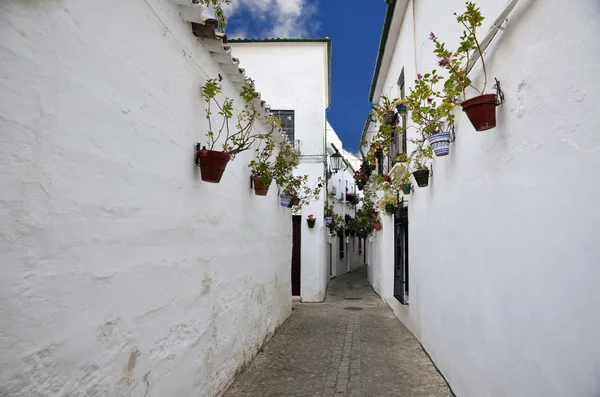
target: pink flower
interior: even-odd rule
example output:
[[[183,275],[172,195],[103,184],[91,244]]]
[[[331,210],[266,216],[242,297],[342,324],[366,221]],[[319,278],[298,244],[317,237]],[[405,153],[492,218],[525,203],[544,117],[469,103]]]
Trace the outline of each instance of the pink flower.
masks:
[[[431,40],[435,40],[436,38],[436,37],[433,32],[430,32],[429,39]]]
[[[422,80],[423,78],[424,77],[420,74],[418,74],[417,77],[418,80]]]
[[[444,67],[446,67],[448,64],[448,62],[446,58],[439,58],[438,61],[439,66]]]
[[[427,98],[427,101],[428,105],[431,105],[433,101],[433,99],[431,98]]]

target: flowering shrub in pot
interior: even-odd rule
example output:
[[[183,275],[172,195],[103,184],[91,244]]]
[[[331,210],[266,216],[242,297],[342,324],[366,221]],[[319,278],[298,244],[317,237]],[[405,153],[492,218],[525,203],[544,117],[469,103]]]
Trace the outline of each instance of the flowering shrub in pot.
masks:
[[[436,90],[436,85],[444,79],[437,74],[436,69],[431,72],[424,75],[419,74],[414,85],[406,99],[407,107],[410,112],[412,122],[414,122],[418,132],[423,140],[427,139],[432,147],[436,156],[441,157],[449,154],[451,137],[450,132],[454,123],[454,116],[453,112],[454,104],[448,98],[440,99],[443,94]]]
[[[307,224],[309,228],[314,228],[316,220],[316,219],[311,213],[307,218]]]
[[[429,37],[435,44],[434,54],[438,57],[438,62],[449,74],[444,86],[444,90],[449,99],[460,105],[477,131],[482,131],[494,128],[496,124],[496,107],[499,103],[496,94],[489,94],[485,92],[488,80],[486,65],[480,43],[477,37],[477,29],[481,27],[484,19],[479,8],[472,2],[467,2],[465,11],[458,16],[455,12],[457,22],[464,27],[457,50],[453,51],[447,49],[445,44],[432,32]],[[478,55],[481,60],[484,79],[482,88],[476,87],[468,76],[470,59],[472,54]],[[470,88],[474,89],[479,95],[468,99],[466,90]]]

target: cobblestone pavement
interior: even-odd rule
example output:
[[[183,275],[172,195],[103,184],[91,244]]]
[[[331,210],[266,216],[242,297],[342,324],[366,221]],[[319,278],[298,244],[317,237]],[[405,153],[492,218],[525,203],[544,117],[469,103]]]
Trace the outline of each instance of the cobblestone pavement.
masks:
[[[256,397],[338,396],[359,397],[448,397],[453,396],[446,383],[410,332],[402,325],[389,308],[374,292],[366,279],[366,266],[329,283],[326,302],[316,304],[295,304],[292,314],[243,374],[234,383],[224,396],[229,397],[247,396]]]

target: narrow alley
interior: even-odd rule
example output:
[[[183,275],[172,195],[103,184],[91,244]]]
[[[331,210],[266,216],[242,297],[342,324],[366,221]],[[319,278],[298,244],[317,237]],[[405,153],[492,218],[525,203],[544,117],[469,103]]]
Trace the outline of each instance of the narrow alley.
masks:
[[[250,396],[278,397],[297,396],[379,396],[441,397],[453,396],[447,385],[417,341],[373,291],[367,280],[367,270],[364,266],[329,283],[326,301],[321,304],[295,304],[292,315],[282,326],[245,372],[238,377],[231,388],[225,393],[225,397]]]

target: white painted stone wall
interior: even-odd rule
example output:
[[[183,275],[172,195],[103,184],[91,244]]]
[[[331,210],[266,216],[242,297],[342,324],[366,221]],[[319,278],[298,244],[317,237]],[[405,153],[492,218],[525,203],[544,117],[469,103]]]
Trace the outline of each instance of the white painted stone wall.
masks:
[[[265,197],[256,197],[248,184],[250,151],[230,162],[220,184],[203,183],[195,166],[193,145],[202,138],[207,126],[199,86],[221,72],[170,3],[156,0],[83,2],[71,0],[38,2],[7,0],[0,4],[0,301],[0,395],[14,397],[59,396],[213,396],[219,393],[291,312],[290,270],[291,248],[291,224],[289,210],[279,206],[276,187]],[[224,82],[226,94],[241,102],[230,83]]]
[[[507,102],[497,109],[498,128],[477,134],[463,113],[457,110],[456,141],[452,144],[450,156],[436,160],[429,188],[416,189],[409,202],[410,254],[410,305],[402,306],[393,297],[393,261],[376,260],[370,270],[374,286],[399,317],[420,340],[459,397],[502,396],[594,396],[599,394],[600,345],[597,341],[600,330],[600,296],[597,292],[600,222],[597,206],[600,189],[593,172],[600,166],[599,107],[597,66],[600,61],[598,18],[600,9],[597,1],[521,1],[509,19],[506,32],[500,32],[486,53],[489,77],[501,80]],[[428,37],[430,30],[453,46],[460,32],[451,13],[463,10],[463,0],[414,2],[410,1],[389,71],[376,95],[394,89],[403,66],[409,87],[416,74],[436,68]],[[505,1],[482,0],[477,2],[487,18],[483,33],[504,8]],[[472,76],[482,79],[477,68]],[[384,233],[391,233],[384,220]]]
[[[296,172],[300,175],[308,174],[311,185],[324,176],[324,166],[323,159],[326,122],[325,113],[328,103],[327,42],[292,42],[240,43],[230,42],[234,56],[244,60],[244,68],[255,80],[257,88],[268,100],[270,107],[275,110],[295,110],[295,140],[301,140],[301,163]],[[324,220],[324,201],[327,193],[322,189],[321,200],[311,203],[302,210],[301,298],[303,302],[320,302],[324,300],[329,273],[328,259],[329,255],[326,239]],[[308,214],[313,214],[317,220],[314,229],[309,229],[305,221]]]

